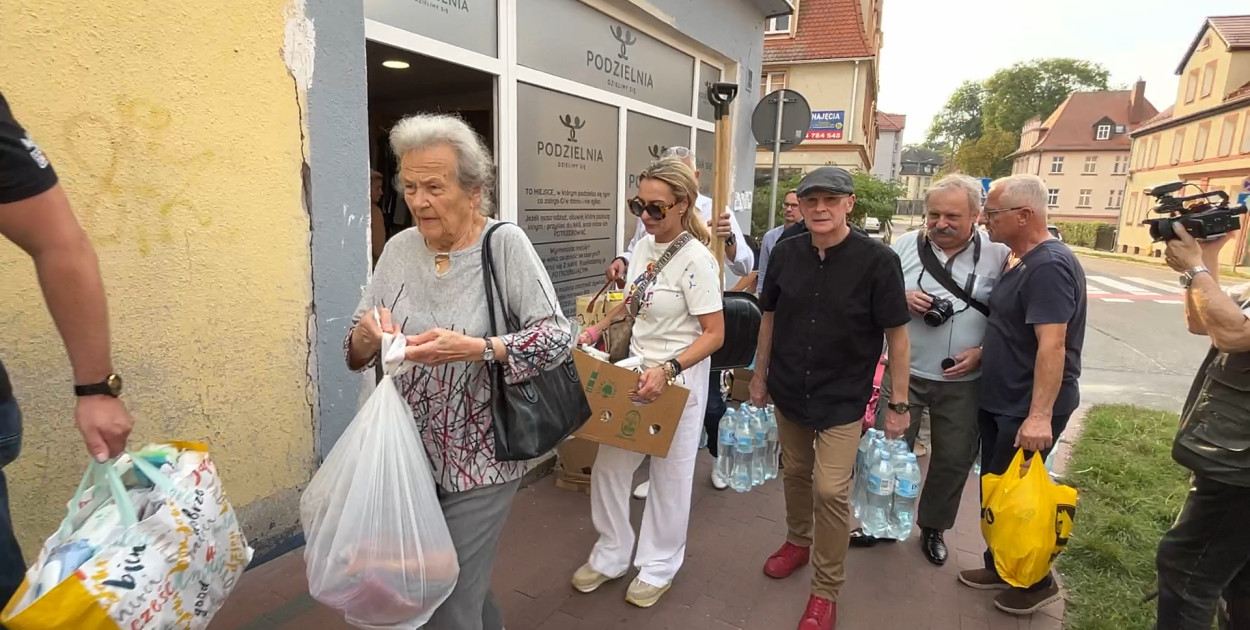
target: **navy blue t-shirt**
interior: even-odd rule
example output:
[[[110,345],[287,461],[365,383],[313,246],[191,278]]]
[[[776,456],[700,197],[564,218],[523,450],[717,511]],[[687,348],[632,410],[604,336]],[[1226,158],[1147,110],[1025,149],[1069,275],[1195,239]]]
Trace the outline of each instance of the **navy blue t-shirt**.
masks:
[[[4,97],[0,93],[0,204],[14,203],[45,192],[57,184],[57,176],[43,153],[14,118]],[[7,402],[12,395],[11,385],[2,362],[0,362],[0,402]]]
[[[1026,418],[1030,408],[1038,343],[1034,326],[1040,324],[1066,324],[1065,359],[1062,384],[1053,409],[1055,415],[1069,414],[1077,408],[1080,398],[1078,382],[1081,370],[1080,358],[1085,334],[1087,304],[1085,275],[1079,261],[1069,248],[1056,240],[1046,240],[1024,255],[1019,262],[1000,278],[990,297],[991,312],[983,344],[982,361],[981,408],[996,414]]]

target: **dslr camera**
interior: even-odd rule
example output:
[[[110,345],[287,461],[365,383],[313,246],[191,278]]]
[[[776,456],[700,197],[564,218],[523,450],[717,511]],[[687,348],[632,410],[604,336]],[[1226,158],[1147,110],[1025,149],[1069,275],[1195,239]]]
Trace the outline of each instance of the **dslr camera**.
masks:
[[[1239,215],[1246,214],[1247,208],[1245,204],[1230,206],[1228,194],[1223,191],[1202,192],[1188,196],[1173,196],[1186,186],[1195,185],[1177,181],[1147,189],[1145,193],[1157,199],[1153,213],[1167,216],[1143,220],[1143,224],[1148,225],[1150,235],[1154,242],[1167,241],[1177,239],[1173,225],[1179,222],[1196,240],[1210,240],[1241,228]]]
[[[931,300],[931,305],[926,311],[923,316],[923,320],[929,327],[939,327],[951,319],[954,315],[954,307],[951,300],[930,294],[926,293]]]

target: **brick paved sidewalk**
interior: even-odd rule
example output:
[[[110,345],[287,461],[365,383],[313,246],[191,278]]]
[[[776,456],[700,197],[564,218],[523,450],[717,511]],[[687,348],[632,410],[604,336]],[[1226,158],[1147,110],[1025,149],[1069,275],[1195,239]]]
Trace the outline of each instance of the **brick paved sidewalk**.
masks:
[[[630,575],[586,596],[575,592],[568,583],[573,571],[584,562],[595,539],[586,495],[556,488],[550,475],[519,492],[502,540],[494,578],[495,597],[503,610],[508,630],[622,629],[639,630],[679,629],[683,630],[718,629],[789,630],[796,627],[809,594],[810,566],[784,581],[771,580],[762,573],[763,560],[785,539],[784,502],[779,479],[745,494],[713,491],[707,480],[712,460],[700,453],[686,561],[672,588],[653,609],[641,610],[623,601]],[[1063,603],[1052,604],[1032,617],[1019,619],[999,612],[991,606],[994,592],[974,591],[956,583],[958,570],[982,566],[975,478],[967,486],[957,528],[946,535],[952,556],[945,567],[934,567],[923,558],[915,538],[902,543],[850,550],[847,566],[848,579],[839,600],[839,630],[1060,630]],[[209,630],[350,630],[339,615],[308,597],[301,549],[248,572]],[[633,500],[633,519],[637,528],[643,503]]]

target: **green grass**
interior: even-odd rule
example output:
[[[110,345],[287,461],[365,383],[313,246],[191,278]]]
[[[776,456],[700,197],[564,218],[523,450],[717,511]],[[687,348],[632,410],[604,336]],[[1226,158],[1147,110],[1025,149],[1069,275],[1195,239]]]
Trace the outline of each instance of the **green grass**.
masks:
[[[1071,630],[1114,630],[1152,628],[1154,623],[1156,602],[1142,603],[1143,596],[1155,590],[1156,574],[1154,562],[1158,541],[1176,518],[1188,489],[1188,472],[1170,459],[1172,440],[1178,426],[1177,414],[1126,405],[1094,406],[1085,420],[1083,432],[1074,445],[1064,482],[1078,489],[1079,495],[1073,536],[1057,564],[1068,591],[1066,626]]]

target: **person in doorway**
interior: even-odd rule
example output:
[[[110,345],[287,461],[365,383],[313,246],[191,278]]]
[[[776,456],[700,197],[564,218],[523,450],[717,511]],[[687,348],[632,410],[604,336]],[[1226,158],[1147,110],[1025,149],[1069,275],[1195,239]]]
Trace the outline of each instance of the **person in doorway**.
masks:
[[[981,210],[981,182],[965,175],[951,175],[938,180],[926,193],[927,216],[925,230],[905,233],[891,245],[901,262],[911,320],[908,326],[911,352],[909,393],[911,423],[905,437],[909,446],[914,449],[925,409],[933,424],[933,451],[917,512],[922,552],[931,563],[942,566],[948,557],[943,533],[954,525],[965,484],[977,453],[981,354],[991,291],[1004,270],[1009,248],[975,229]],[[879,541],[857,529],[851,533],[851,545],[867,548]],[[881,395],[889,400],[894,393],[889,373],[883,377]],[[935,300],[949,301],[950,311],[936,309]],[[884,424],[884,404],[878,407],[878,425]]]
[[[747,276],[753,269],[754,256],[752,250],[746,246],[742,232],[731,212],[726,209],[716,220],[713,237],[725,240],[725,265],[727,270],[739,276]],[[709,393],[704,418],[705,431],[709,453],[715,458],[719,456],[716,435],[719,422],[727,409],[721,386],[723,374],[719,369],[709,372]],[[636,245],[648,235],[642,221],[638,221],[634,235],[625,250],[609,266],[604,276],[610,281],[622,281]],[[694,153],[686,147],[676,146],[665,150],[660,158],[677,158],[695,173],[696,185],[702,172],[697,167]],[[696,197],[694,204],[698,219],[704,222],[709,228],[713,226],[713,216],[712,199],[699,193]],[[721,491],[728,486],[728,480],[721,478],[713,465],[711,480],[713,487]],[[641,500],[646,498],[650,482],[643,482],[634,490],[634,497]]]
[[[1040,176],[1020,174],[993,181],[980,218],[993,242],[1006,244],[1019,261],[1002,275],[989,298],[990,314],[982,347],[982,378],[978,421],[981,446],[981,476],[1005,474],[1018,449],[1047,456],[1079,403],[1080,356],[1085,332],[1087,298],[1085,274],[1072,250],[1053,238],[1047,228],[1047,188]],[[1011,614],[1027,615],[1060,598],[1059,588],[1050,574],[1028,588],[1013,588],[998,575],[991,549],[986,549],[983,568],[961,571],[958,579],[963,585],[980,590],[1004,589],[994,600],[996,608]]]
[[[763,565],[766,576],[783,580],[812,559],[815,567],[809,602],[798,627],[802,630],[829,630],[835,625],[837,596],[844,581],[850,524],[850,486],[865,410],[870,400],[883,342],[887,342],[891,374],[897,390],[886,415],[886,436],[896,439],[908,426],[909,345],[907,328],[910,318],[898,257],[887,247],[850,228],[846,220],[855,205],[853,180],[847,170],[824,166],[805,175],[796,191],[809,233],[780,241],[773,251],[761,298],[763,315],[750,394],[752,404],[762,406],[770,396],[775,404],[782,455],[788,539]]]
[[[798,197],[796,191],[788,190],[783,197],[783,224],[775,227],[764,234],[762,240],[758,266],[759,271],[757,281],[756,293],[762,293],[769,259],[773,250],[784,232],[798,223],[802,220]]]
[[[651,457],[650,472],[651,489],[646,499],[634,563],[641,571],[628,587],[626,601],[640,607],[652,607],[669,588],[683,562],[690,513],[693,475],[709,384],[710,357],[724,342],[724,323],[718,263],[707,247],[711,237],[693,204],[698,195],[694,172],[678,158],[663,158],[641,173],[638,194],[627,203],[649,234],[639,242],[626,272],[631,284],[624,303],[580,334],[579,343],[592,345],[597,343],[606,324],[628,313],[634,316],[629,354],[641,357],[644,368],[636,390],[629,395],[636,403],[647,404],[659,397],[669,386],[680,385],[690,391],[667,457]],[[588,593],[627,573],[636,538],[630,520],[629,494],[632,478],[644,454],[600,444],[591,479],[592,520],[599,536],[586,564],[577,570],[571,582],[579,592]]]
[[[392,130],[389,143],[398,160],[404,199],[418,229],[401,231],[388,242],[352,318],[353,324],[344,342],[348,368],[361,372],[377,362],[384,333],[407,334],[406,358],[417,366],[398,377],[397,385],[411,407],[430,461],[443,513],[458,557],[460,572],[455,589],[425,626],[425,630],[501,630],[503,619],[490,594],[490,580],[499,538],[527,464],[523,461],[496,461],[493,434],[493,387],[486,364],[501,363],[508,383],[523,381],[566,360],[574,345],[573,328],[561,311],[552,282],[530,240],[517,225],[502,225],[490,243],[500,262],[503,301],[521,328],[515,332],[492,337],[482,262],[482,238],[490,224],[494,166],[484,142],[468,125],[455,116],[422,114],[402,119]]]
[[[15,119],[5,98],[0,93],[0,234],[31,256],[46,304],[64,343],[70,361],[77,400],[74,417],[89,454],[100,463],[123,452],[134,421],[121,399],[122,379],[112,370],[107,302],[96,254],[88,237],[79,224],[49,159]],[[0,610],[7,604],[23,581],[26,565],[15,535],[4,468],[19,456],[22,438],[22,417],[11,381],[0,362]]]

